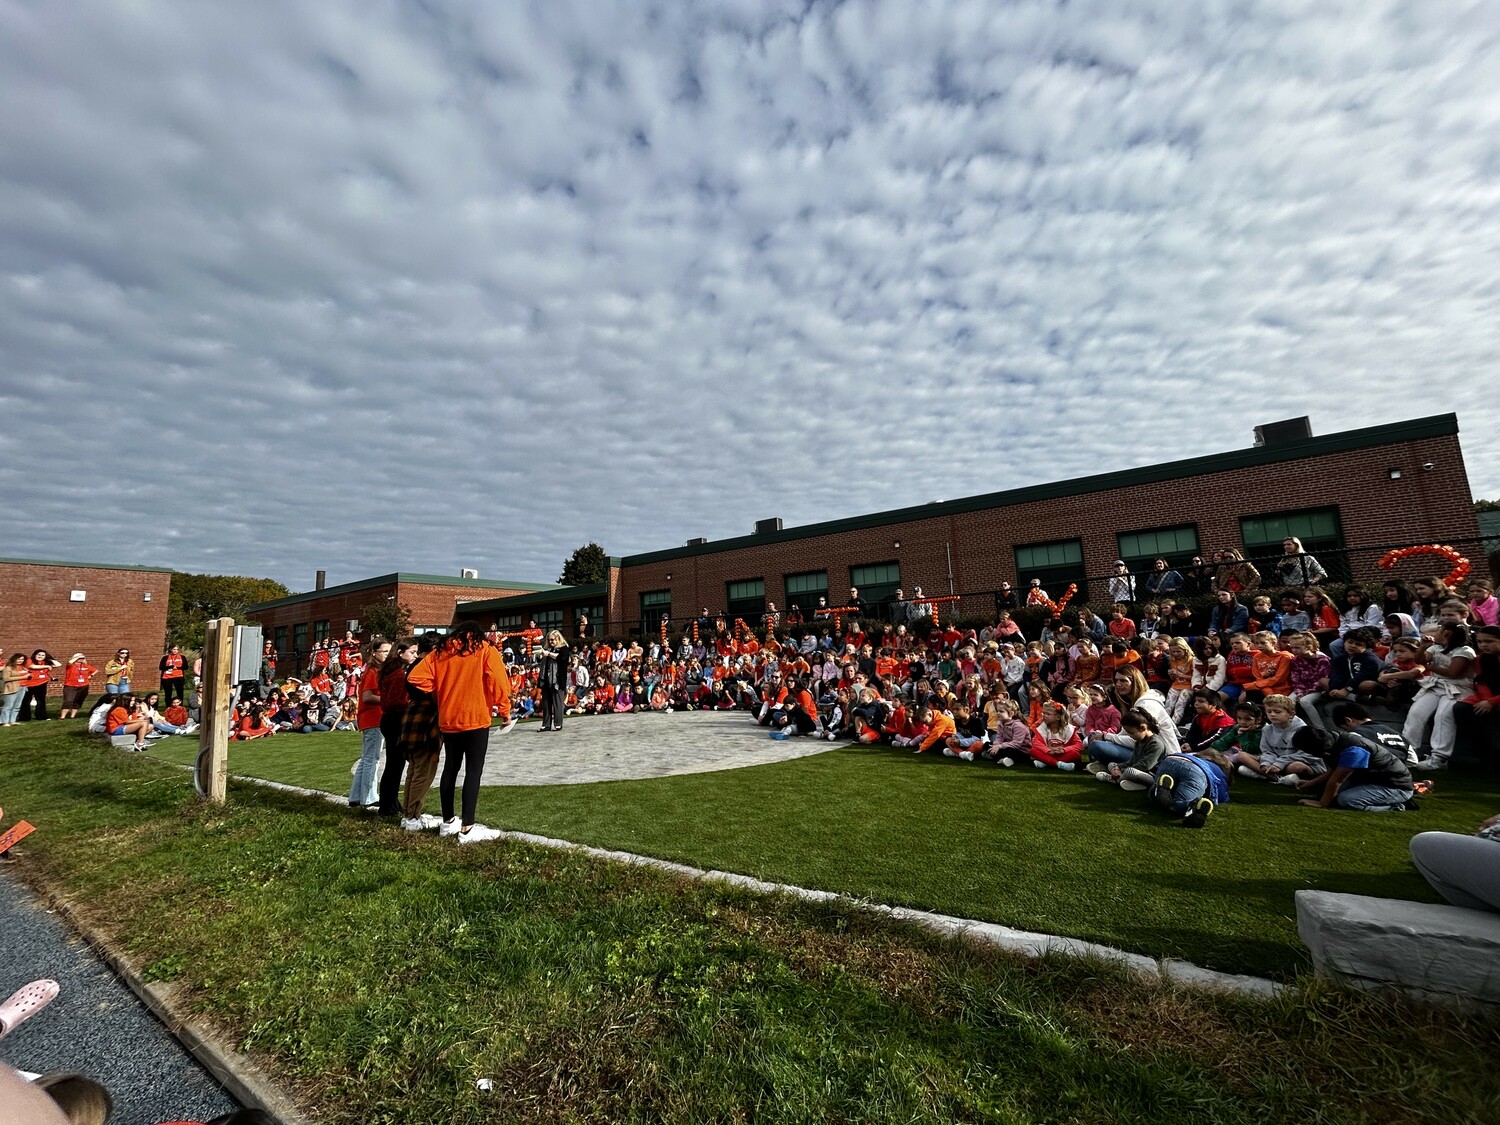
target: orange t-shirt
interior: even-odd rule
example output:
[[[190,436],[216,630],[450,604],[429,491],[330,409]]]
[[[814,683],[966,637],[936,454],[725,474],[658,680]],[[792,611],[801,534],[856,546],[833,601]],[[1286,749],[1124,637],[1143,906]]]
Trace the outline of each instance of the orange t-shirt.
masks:
[[[107,718],[106,729],[112,731],[121,727],[130,721],[130,713],[125,707],[115,707],[110,710]]]
[[[65,685],[71,687],[87,687],[91,678],[97,671],[95,667],[84,661],[78,661],[67,666],[65,674]]]
[[[437,696],[439,728],[446,733],[456,733],[490,727],[492,718],[491,709],[497,708],[501,716],[509,717],[511,702],[511,688],[502,657],[492,645],[484,644],[472,652],[462,653],[445,648],[430,652],[419,661],[408,675],[408,684]]]
[[[358,688],[359,698],[359,706],[357,718],[357,726],[359,731],[379,727],[383,714],[383,708],[379,702],[365,703],[364,698],[366,691],[379,695],[379,669],[372,664],[361,675]]]

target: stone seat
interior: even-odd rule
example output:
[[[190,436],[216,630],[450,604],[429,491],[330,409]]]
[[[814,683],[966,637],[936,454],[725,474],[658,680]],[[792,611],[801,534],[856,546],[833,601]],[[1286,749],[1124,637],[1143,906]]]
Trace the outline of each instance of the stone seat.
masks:
[[[1500,914],[1451,906],[1306,890],[1295,893],[1299,935],[1309,948],[1318,976],[1365,990],[1395,989],[1414,999],[1454,1006],[1500,1010]]]

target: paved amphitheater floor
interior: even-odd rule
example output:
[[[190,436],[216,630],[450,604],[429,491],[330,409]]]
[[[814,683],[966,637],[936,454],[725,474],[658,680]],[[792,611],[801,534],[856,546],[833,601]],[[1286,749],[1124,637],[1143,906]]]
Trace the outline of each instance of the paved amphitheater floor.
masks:
[[[567,717],[560,731],[541,732],[538,723],[519,723],[508,735],[492,729],[483,777],[485,785],[556,785],[651,778],[726,770],[804,757],[834,748],[838,743],[798,736],[779,742],[744,712],[645,713]]]

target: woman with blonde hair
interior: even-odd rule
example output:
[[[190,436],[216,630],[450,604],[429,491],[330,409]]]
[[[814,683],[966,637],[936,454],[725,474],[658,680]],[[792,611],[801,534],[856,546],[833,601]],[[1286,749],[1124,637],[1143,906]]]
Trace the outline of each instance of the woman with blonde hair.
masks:
[[[542,708],[542,721],[539,731],[557,731],[562,729],[568,672],[571,654],[565,639],[558,629],[548,631],[543,643],[535,650],[540,654],[541,664],[539,678]]]

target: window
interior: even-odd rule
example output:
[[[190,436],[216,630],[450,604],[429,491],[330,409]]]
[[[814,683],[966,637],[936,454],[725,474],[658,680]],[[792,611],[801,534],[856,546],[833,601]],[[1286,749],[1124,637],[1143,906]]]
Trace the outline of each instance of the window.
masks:
[[[524,627],[525,619],[522,614],[510,614],[498,617],[496,621],[496,631],[503,633],[510,632],[518,632]]]
[[[860,597],[871,609],[894,600],[895,592],[901,583],[899,562],[882,563],[850,567],[850,586],[858,589]],[[847,593],[830,601],[838,605],[848,603]]]
[[[319,642],[327,640],[329,635],[330,623],[328,620],[321,620],[313,623],[313,640]]]
[[[1126,562],[1133,574],[1140,575],[1150,571],[1156,558],[1165,558],[1171,567],[1180,567],[1189,563],[1200,552],[1196,524],[1170,527],[1117,534],[1118,557]]]
[[[1323,507],[1241,518],[1241,535],[1246,555],[1265,576],[1263,584],[1271,587],[1280,583],[1274,571],[1275,563],[1284,555],[1283,542],[1287,537],[1299,537],[1306,552],[1315,556],[1335,581],[1349,581],[1349,571],[1338,507]]]
[[[1032,578],[1040,579],[1042,588],[1054,599],[1059,599],[1070,583],[1076,583],[1082,591],[1087,589],[1081,540],[1074,539],[1033,544],[1015,547],[1018,599],[1024,606]]]
[[[556,629],[560,631],[563,624],[563,612],[560,608],[537,612],[534,617],[537,627],[545,631]]]
[[[412,627],[411,631],[411,635],[415,637],[428,633],[432,633],[440,635],[445,635],[449,632],[450,626],[446,625],[417,625]]]
[[[305,623],[293,625],[293,651],[292,655],[296,663],[300,664],[309,651],[308,633],[310,627]]]
[[[287,646],[288,630],[286,626],[277,626],[274,630],[274,636],[273,645],[276,651],[280,655],[289,655],[287,652]]]
[[[764,579],[757,579],[732,582],[726,583],[726,611],[730,622],[739,617],[751,626],[758,625],[766,610],[766,602],[764,588]]]
[[[818,606],[818,599],[827,597],[828,583],[826,570],[785,575],[784,586],[787,605],[780,607],[785,610],[795,606],[801,611],[805,619],[810,622]]]
[[[603,604],[580,606],[574,607],[571,638],[577,638],[577,627],[580,616],[586,615],[589,623],[590,637],[596,640],[604,635],[606,631],[606,610]]]
[[[672,605],[671,590],[644,591],[640,596],[641,615],[641,630],[644,635],[650,635],[659,632],[660,622],[664,614],[670,621]]]

